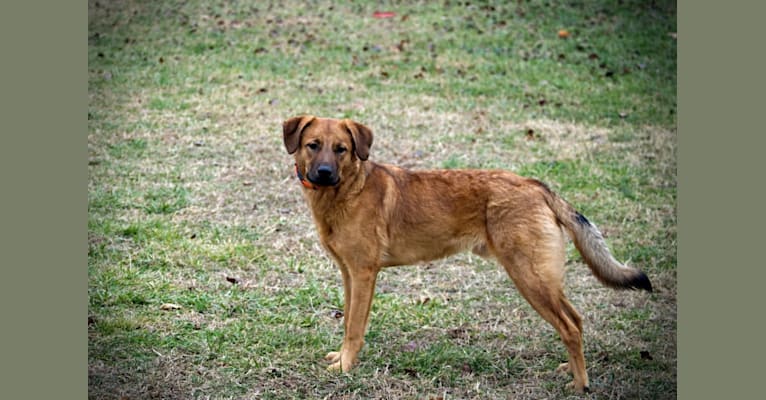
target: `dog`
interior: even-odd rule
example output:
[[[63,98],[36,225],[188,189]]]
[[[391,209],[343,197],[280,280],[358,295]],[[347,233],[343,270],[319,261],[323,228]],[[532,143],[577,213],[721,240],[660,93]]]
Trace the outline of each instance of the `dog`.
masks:
[[[502,265],[522,295],[541,316],[557,330],[568,352],[568,362],[560,365],[558,370],[572,373],[573,381],[569,384],[576,392],[587,392],[589,383],[582,346],[582,318],[566,298],[562,289],[567,234],[596,278],[607,287],[652,290],[650,279],[640,270],[623,265],[613,258],[598,228],[542,182],[502,170],[441,170],[413,171],[368,160],[373,140],[372,130],[363,124],[347,119],[330,119],[304,115],[287,119],[283,124],[283,141],[288,154],[294,155],[296,176],[303,186],[302,192],[309,206],[321,243],[340,269],[344,290],[344,338],[339,351],[330,352],[325,358],[330,364],[328,370],[348,371],[358,363],[357,355],[363,345],[378,272],[385,267],[414,264],[445,257],[468,250],[486,258],[493,258]]]

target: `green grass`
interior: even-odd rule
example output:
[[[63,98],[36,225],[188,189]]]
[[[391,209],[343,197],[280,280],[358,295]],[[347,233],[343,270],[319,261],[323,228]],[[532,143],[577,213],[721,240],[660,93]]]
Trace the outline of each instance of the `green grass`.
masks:
[[[281,121],[301,113],[357,119],[376,132],[371,159],[416,168],[503,168],[543,180],[601,228],[616,257],[646,271],[657,290],[652,294],[609,291],[598,284],[570,245],[566,285],[569,297],[585,319],[585,352],[594,398],[676,398],[676,76],[676,3],[628,1],[422,2],[305,2],[95,1],[89,1],[88,80],[88,288],[89,398],[568,398],[567,377],[552,372],[567,356],[558,336],[519,295],[500,268],[475,256],[463,255],[425,265],[390,269],[381,273],[360,368],[349,374],[327,373],[321,357],[341,344],[343,300],[339,274],[321,248],[281,141]],[[378,9],[398,13],[391,19],[371,18]],[[572,33],[566,40],[556,37],[561,28]]]

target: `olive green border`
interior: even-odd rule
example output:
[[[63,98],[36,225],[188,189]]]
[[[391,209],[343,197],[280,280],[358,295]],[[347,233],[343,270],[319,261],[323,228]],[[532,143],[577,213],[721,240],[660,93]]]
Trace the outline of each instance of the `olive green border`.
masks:
[[[0,8],[0,41],[3,45],[2,93],[3,107],[0,171],[3,184],[3,271],[2,275],[3,345],[3,398],[85,398],[87,394],[87,329],[84,321],[87,310],[87,171],[86,122],[87,92],[87,4],[67,2],[4,4]],[[691,399],[736,397],[763,392],[758,375],[762,369],[763,311],[763,256],[755,253],[761,248],[763,196],[758,193],[763,180],[764,103],[763,20],[765,3],[701,2],[686,0],[679,2],[679,273],[679,303],[678,372],[679,398]]]
[[[761,398],[764,391],[762,382],[764,326],[764,256],[758,253],[764,246],[763,210],[766,197],[761,194],[765,171],[762,160],[766,133],[764,129],[764,70],[763,18],[766,13],[766,2],[707,2],[683,0],[678,7],[679,107],[679,226],[678,377],[679,399]]]
[[[87,398],[87,326],[85,321],[87,304],[87,121],[85,117],[87,98],[87,2],[50,1],[46,2],[3,2],[0,8],[0,77],[1,109],[0,161],[2,233],[2,274],[0,278],[0,307],[2,314],[0,397],[8,399],[52,399]]]

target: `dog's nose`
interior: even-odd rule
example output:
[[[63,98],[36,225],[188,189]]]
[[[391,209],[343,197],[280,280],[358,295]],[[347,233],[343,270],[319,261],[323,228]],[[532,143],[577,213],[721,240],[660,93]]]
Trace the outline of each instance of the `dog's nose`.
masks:
[[[317,169],[317,175],[321,178],[327,178],[331,176],[333,172],[332,167],[328,165],[319,165]]]

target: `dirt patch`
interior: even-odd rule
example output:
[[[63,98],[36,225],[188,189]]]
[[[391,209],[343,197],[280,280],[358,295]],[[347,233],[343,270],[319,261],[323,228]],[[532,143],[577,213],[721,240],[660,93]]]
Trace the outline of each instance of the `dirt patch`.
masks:
[[[99,360],[90,360],[88,367],[88,398],[125,400],[132,399],[187,399],[194,396],[190,388],[196,386],[191,384],[191,375],[195,369],[186,356],[174,354],[159,355],[151,362],[141,365],[135,365],[128,367],[111,365]]]

